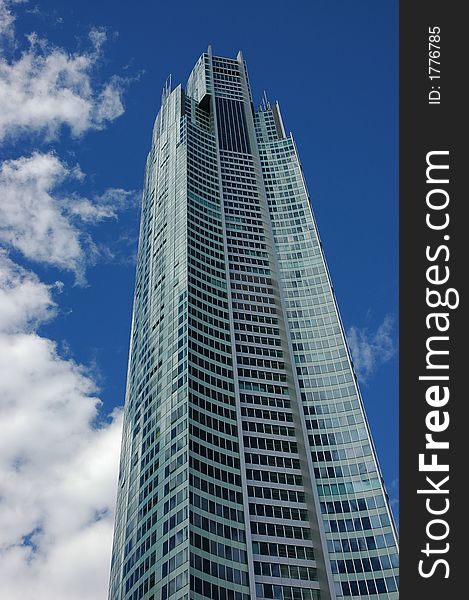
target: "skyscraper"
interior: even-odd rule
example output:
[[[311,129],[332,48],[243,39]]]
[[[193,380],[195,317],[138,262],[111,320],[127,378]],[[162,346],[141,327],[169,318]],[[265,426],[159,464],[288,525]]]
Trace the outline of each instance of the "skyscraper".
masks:
[[[271,106],[266,99],[257,111],[253,107],[245,63],[240,53],[235,59],[213,56],[210,49],[196,63],[185,88],[165,86],[147,163],[143,199],[109,600],[251,599],[326,600],[344,596],[397,599],[397,546],[395,530],[303,176],[293,137],[285,133],[278,104]]]

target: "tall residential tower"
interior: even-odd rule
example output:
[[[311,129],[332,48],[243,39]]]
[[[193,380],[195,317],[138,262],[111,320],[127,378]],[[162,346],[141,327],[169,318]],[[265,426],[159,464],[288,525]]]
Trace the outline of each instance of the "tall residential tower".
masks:
[[[245,63],[240,53],[236,59],[213,56],[210,49],[197,61],[185,88],[166,86],[155,125],[145,176],[109,600],[249,600],[273,598],[287,600],[329,600],[344,596],[397,600],[397,547],[396,534],[303,176],[293,137],[286,134],[277,103],[254,110]]]

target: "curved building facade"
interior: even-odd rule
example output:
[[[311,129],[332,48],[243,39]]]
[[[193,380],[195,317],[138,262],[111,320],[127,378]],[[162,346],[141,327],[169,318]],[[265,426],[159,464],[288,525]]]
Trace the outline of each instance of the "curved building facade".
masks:
[[[253,108],[245,62],[239,53],[236,59],[213,56],[210,49],[197,62],[185,87],[165,88],[146,167],[137,268],[109,600],[230,599],[330,600],[345,597],[397,600],[398,549],[396,533],[343,330],[294,141],[285,131],[278,105]]]

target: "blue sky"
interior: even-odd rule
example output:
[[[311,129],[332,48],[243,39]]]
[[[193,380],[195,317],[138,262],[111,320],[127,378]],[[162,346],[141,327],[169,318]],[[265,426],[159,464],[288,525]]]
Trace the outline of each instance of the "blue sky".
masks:
[[[113,409],[123,405],[138,230],[138,207],[144,164],[164,82],[171,72],[173,83],[184,83],[196,59],[211,44],[215,54],[234,56],[240,48],[247,61],[255,103],[259,103],[265,89],[270,100],[279,100],[286,129],[294,133],[342,315],[362,381],[362,392],[390,497],[397,499],[397,229],[398,143],[397,2],[312,0],[307,2],[229,3],[87,1],[68,3],[45,0],[38,4],[0,0],[0,103],[7,107],[0,119],[0,157],[4,162],[0,182],[0,241],[4,271],[0,283],[0,307],[4,313],[5,349],[18,349],[18,361],[0,366],[6,376],[5,398],[24,398],[14,407],[15,451],[9,450],[1,464],[9,475],[12,463],[19,483],[25,474],[42,482],[74,466],[77,480],[58,479],[65,501],[78,486],[83,502],[73,508],[78,516],[60,548],[54,540],[53,502],[47,484],[34,506],[20,494],[12,500],[23,516],[3,534],[17,549],[5,563],[2,579],[10,582],[9,599],[26,595],[18,580],[27,568],[29,581],[36,577],[37,598],[63,598],[63,589],[76,589],[79,600],[103,598],[107,575],[119,437],[120,415],[108,418]],[[48,589],[38,561],[28,561],[31,534],[38,552],[81,558],[80,568],[68,574],[64,561],[53,586]],[[38,428],[43,423],[43,436],[27,448],[19,442]],[[58,398],[29,415],[28,401]],[[63,456],[51,472],[38,459],[51,456]],[[68,438],[48,429],[50,423],[65,424]],[[85,561],[87,543],[101,554]],[[96,498],[91,498],[86,482],[92,482]],[[96,564],[103,565],[104,576],[96,573]],[[67,404],[58,392],[65,385]],[[26,371],[13,372],[19,363]]]

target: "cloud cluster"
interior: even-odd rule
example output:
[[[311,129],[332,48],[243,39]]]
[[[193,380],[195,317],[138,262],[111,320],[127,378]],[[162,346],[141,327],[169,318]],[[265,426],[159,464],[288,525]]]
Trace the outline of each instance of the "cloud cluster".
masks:
[[[21,252],[27,259],[69,270],[75,273],[78,283],[83,282],[86,263],[93,260],[96,253],[96,247],[91,241],[89,236],[81,229],[78,221],[94,224],[107,218],[116,218],[119,211],[135,205],[135,196],[134,192],[111,188],[91,199],[81,197],[75,193],[60,193],[59,189],[64,180],[82,179],[83,175],[77,167],[70,167],[53,154],[36,152],[30,156],[4,162],[0,167],[0,242]]]
[[[10,158],[0,166],[0,264],[0,597],[10,600],[102,600],[107,593],[121,431],[121,412],[117,410],[104,418],[97,386],[89,370],[61,354],[55,342],[40,335],[40,326],[54,318],[59,310],[56,297],[62,286],[60,282],[45,284],[31,271],[13,261],[7,253],[18,253],[30,261],[74,272],[79,283],[84,281],[85,268],[92,260],[96,248],[86,227],[117,216],[120,211],[135,203],[135,193],[109,187],[104,193],[84,197],[69,187],[85,179],[78,166],[70,166],[53,152],[43,152],[40,147],[30,155]],[[65,124],[76,137],[91,129],[99,129],[123,112],[121,81],[114,77],[102,86],[96,85],[93,73],[107,35],[97,28],[90,33],[90,51],[73,55],[30,34],[27,48],[18,59],[10,60],[0,53],[0,142],[15,142],[19,134],[37,142],[57,136]],[[0,1],[0,41],[17,49],[19,43],[14,36],[11,2]]]
[[[40,282],[36,275],[22,268],[9,259],[5,251],[0,250],[0,332],[9,333],[34,330],[41,322],[47,321],[55,316],[56,306],[51,296],[51,287]]]
[[[372,376],[378,367],[388,361],[395,355],[396,351],[392,335],[394,321],[391,315],[387,315],[375,332],[370,332],[368,328],[358,328],[354,326],[350,327],[347,333],[348,344],[352,355],[356,374],[364,383]]]
[[[67,126],[74,136],[79,136],[91,129],[101,129],[107,124],[123,114],[124,110],[122,98],[125,82],[123,78],[114,76],[100,85],[95,82],[94,74],[106,37],[105,30],[94,29],[89,33],[90,47],[88,51],[70,54],[66,50],[53,46],[33,33],[28,36],[28,46],[18,58],[8,59],[4,53],[0,57],[0,141],[26,133],[43,134],[48,139],[54,139],[62,126]],[[0,0],[0,36],[12,39],[14,19],[6,3]]]
[[[28,598],[32,600],[70,599],[83,600],[97,600],[99,591],[104,598],[107,582],[117,477],[121,422],[120,413],[114,413],[109,423],[101,426],[96,425],[100,403],[95,384],[85,369],[69,359],[60,356],[55,343],[38,335],[34,329],[42,322],[53,317],[56,309],[52,288],[40,282],[36,276],[18,266],[2,252],[0,259],[0,473],[1,490],[0,511],[0,591],[1,596],[13,600]]]
[[[83,272],[84,255],[79,232],[66,216],[60,203],[53,195],[53,190],[71,173],[55,155],[36,153],[30,156],[4,162],[0,169],[0,195],[2,199],[0,206],[0,241],[17,249],[28,259],[45,263],[72,270],[81,276]]]
[[[65,203],[65,207],[69,215],[78,217],[84,222],[91,224],[96,224],[108,218],[116,219],[120,211],[137,206],[137,196],[135,192],[121,189],[122,188],[108,188],[103,194],[95,196],[92,200],[85,198],[75,196]]]
[[[4,0],[0,0],[0,38],[3,36],[8,38],[12,38],[12,25],[14,21],[14,18],[9,9],[5,3]]]

